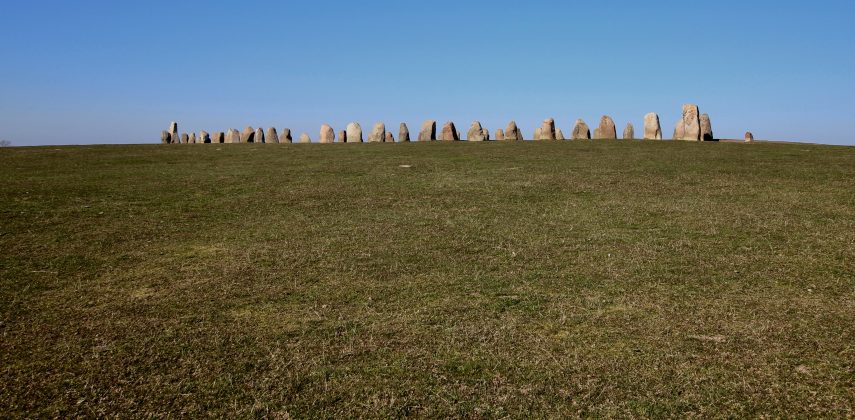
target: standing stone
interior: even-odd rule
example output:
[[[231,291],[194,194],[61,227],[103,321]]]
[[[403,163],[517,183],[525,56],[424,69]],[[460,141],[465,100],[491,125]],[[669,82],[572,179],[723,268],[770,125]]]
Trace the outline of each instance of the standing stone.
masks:
[[[368,142],[373,142],[377,143],[385,141],[385,132],[386,134],[385,125],[383,122],[377,122],[374,126],[369,136]]]
[[[543,128],[541,127],[539,127],[535,129],[535,130],[533,138],[535,140],[540,140],[542,135],[542,132]]]
[[[503,129],[499,128],[500,129],[496,129],[495,134],[495,140],[500,141],[506,140],[505,139],[505,135]]]
[[[170,144],[180,144],[180,133],[171,133],[170,136]]]
[[[682,119],[676,124],[673,138],[676,140],[700,141],[701,137],[701,133],[698,106],[693,104],[684,104],[682,111]]]
[[[482,130],[482,134],[484,138],[485,141],[489,141],[490,140],[490,136],[489,131],[487,128],[483,128]]]
[[[255,132],[253,138],[255,143],[264,143],[265,141],[264,130],[260,127],[255,130]]]
[[[595,139],[616,139],[617,137],[615,124],[611,117],[606,115],[606,116],[601,117],[600,123],[597,129],[595,129]]]
[[[385,134],[385,142],[388,143],[394,143],[395,141],[394,137],[392,133],[387,131]]]
[[[558,140],[565,140],[564,134],[560,128],[556,128],[555,131],[555,139]]]
[[[178,126],[177,122],[174,122],[174,121],[170,123],[170,126],[169,131],[170,135],[177,134],[178,134]]]
[[[266,143],[278,143],[279,141],[279,137],[277,131],[275,127],[272,127],[268,128],[266,133],[265,140]]]
[[[293,141],[290,128],[283,128],[283,131],[279,138],[279,142],[284,144],[285,143],[292,143]]]
[[[337,143],[346,143],[347,133],[346,135],[346,130],[341,130],[338,132],[338,136],[336,140]]]
[[[700,131],[701,141],[712,141],[714,140],[710,117],[705,113],[700,115],[699,121],[700,123]]]
[[[577,119],[570,137],[574,140],[587,140],[591,139],[591,133],[589,128],[587,124],[581,119]]]
[[[398,141],[401,142],[410,142],[410,137],[408,128],[406,124],[406,123],[401,122],[399,128],[399,136]]]
[[[436,120],[427,120],[422,124],[421,129],[418,136],[418,141],[432,141],[436,140]]]
[[[644,115],[644,139],[649,140],[662,140],[663,137],[659,118],[657,114],[652,112]]]
[[[548,118],[543,121],[540,129],[540,133],[539,137],[536,137],[536,140],[555,140],[555,126],[553,118]]]
[[[334,143],[335,135],[333,128],[329,125],[325,123],[321,126],[320,130],[319,139],[319,143],[324,144],[329,144]]]
[[[212,139],[212,143],[216,143],[220,144],[221,143],[225,143],[225,133],[223,132],[217,132]]]
[[[449,121],[444,124],[441,132],[440,141],[455,141],[459,140],[459,136],[457,132],[456,128],[453,122]]]
[[[182,144],[188,144],[189,142],[189,135],[186,133],[182,133],[180,139]]]
[[[211,139],[209,134],[205,131],[200,131],[199,135],[199,139],[198,142],[203,144],[210,143],[211,143]]]
[[[515,141],[523,140],[523,137],[516,123],[513,120],[508,123],[504,135],[504,140]]]
[[[243,131],[240,136],[240,143],[253,143],[254,141],[255,130],[250,126],[247,126]]]
[[[307,143],[311,143],[311,139],[309,135],[307,133],[303,132],[300,136],[299,139],[299,143],[305,144]]]
[[[188,142],[191,144],[196,144],[197,140],[196,139],[196,134],[194,133],[190,133]]]
[[[483,135],[483,129],[479,121],[473,121],[467,133],[467,141],[484,141],[485,139]]]
[[[169,144],[171,141],[171,134],[167,131],[165,130],[161,132],[161,143],[164,144]]]
[[[753,143],[754,141],[754,136],[752,132],[749,131],[745,133],[745,136],[744,141],[748,143]]]
[[[627,123],[627,124],[623,132],[623,139],[628,140],[633,140],[635,136],[634,131],[634,127],[632,123]]]
[[[363,143],[363,133],[360,124],[355,122],[350,122],[346,127],[346,143]]]

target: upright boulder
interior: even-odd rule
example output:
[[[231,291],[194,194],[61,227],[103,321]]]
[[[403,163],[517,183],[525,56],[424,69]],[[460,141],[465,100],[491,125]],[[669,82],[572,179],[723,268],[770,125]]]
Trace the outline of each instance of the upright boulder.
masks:
[[[359,123],[355,122],[350,122],[346,127],[346,143],[363,143],[363,134],[362,129]]]
[[[189,134],[189,138],[188,143],[191,144],[195,144],[197,143],[196,134],[193,132]]]
[[[577,119],[570,137],[574,140],[587,140],[591,139],[591,133],[589,128],[587,124],[581,119]]]
[[[265,142],[264,131],[263,129],[259,127],[255,131],[253,138],[255,143],[263,143]]]
[[[714,139],[712,127],[710,118],[708,114],[705,113],[700,115],[699,121],[700,123],[700,131],[701,141],[713,141]]]
[[[693,104],[684,104],[682,110],[682,117],[675,127],[674,136],[673,136],[675,140],[699,141],[701,138],[700,119],[698,106]]]
[[[436,140],[436,120],[426,120],[422,125],[418,137],[418,141],[432,141]]]
[[[254,143],[254,139],[255,131],[251,126],[247,126],[243,131],[240,136],[240,142],[243,143]]]
[[[240,143],[240,135],[237,129],[231,128],[227,131],[225,138],[225,143]]]
[[[209,134],[205,131],[200,131],[199,136],[199,143],[205,144],[206,143],[211,143],[211,138]]]
[[[440,141],[455,141],[459,140],[459,136],[457,132],[456,128],[453,122],[449,121],[444,124],[441,132]]]
[[[171,134],[167,131],[165,130],[161,132],[161,143],[164,144],[170,144],[171,142]]]
[[[293,140],[290,128],[283,128],[282,134],[280,135],[279,140],[280,143],[291,143],[294,141]]]
[[[325,123],[321,126],[320,130],[319,139],[319,143],[326,144],[334,143],[335,135],[333,128],[329,125]]]
[[[505,130],[504,137],[505,140],[514,141],[519,141],[524,139],[516,123],[512,119],[508,124]]]
[[[634,131],[634,127],[632,123],[627,123],[627,124],[623,132],[623,139],[628,140],[633,140],[635,137]]]
[[[601,117],[600,123],[597,129],[595,129],[595,139],[617,139],[616,128],[615,124],[612,118],[607,115]]]
[[[368,141],[372,143],[379,143],[385,141],[385,132],[386,134],[385,125],[383,122],[377,122],[374,126],[369,136]]]
[[[186,133],[182,133],[180,137],[180,140],[182,144],[188,144],[189,142],[189,135]]]
[[[565,137],[561,129],[556,127],[555,132],[555,139],[558,140],[565,140]]]
[[[394,137],[392,133],[387,131],[385,134],[385,142],[388,143],[394,143],[395,141]]]
[[[543,121],[540,128],[540,135],[535,140],[555,140],[556,137],[554,119],[552,118],[548,118]]]
[[[300,136],[299,139],[299,143],[304,144],[306,144],[311,143],[311,139],[309,135],[307,133],[303,132]]]
[[[541,127],[539,127],[535,129],[535,131],[533,137],[534,140],[540,140],[542,135],[542,132],[543,128]]]
[[[499,128],[500,129],[496,129],[495,134],[495,140],[500,141],[506,140],[505,139],[505,135],[503,129]]]
[[[170,123],[170,127],[168,132],[171,134],[169,135],[178,134],[178,123],[173,121],[173,122]]]
[[[212,143],[216,143],[218,144],[225,143],[225,133],[223,132],[217,132],[212,139]]]
[[[485,141],[487,141],[491,140],[489,131],[487,128],[483,128],[482,130],[482,134],[484,138]]]
[[[277,131],[275,127],[272,127],[268,128],[266,133],[265,140],[266,143],[278,143],[279,141],[279,137]]]
[[[401,142],[410,142],[410,137],[408,128],[406,124],[407,123],[401,122],[399,128],[399,136],[398,141]]]
[[[644,139],[649,140],[661,140],[663,139],[661,127],[659,118],[657,114],[652,112],[644,115]]]
[[[744,141],[747,143],[753,143],[754,141],[754,136],[752,132],[749,131],[745,133]]]
[[[485,139],[483,133],[483,129],[479,121],[473,121],[467,133],[467,141],[484,141]]]
[[[338,132],[337,143],[346,143],[347,133],[346,135],[346,130],[341,130]]]

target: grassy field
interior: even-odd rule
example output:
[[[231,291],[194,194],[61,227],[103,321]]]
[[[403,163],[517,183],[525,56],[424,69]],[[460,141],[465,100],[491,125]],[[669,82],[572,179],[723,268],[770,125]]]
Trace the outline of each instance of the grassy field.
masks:
[[[0,247],[0,416],[154,416],[389,417],[730,416],[853,417],[855,400],[855,148],[795,144],[581,141],[557,142],[324,145],[150,145],[0,149]]]

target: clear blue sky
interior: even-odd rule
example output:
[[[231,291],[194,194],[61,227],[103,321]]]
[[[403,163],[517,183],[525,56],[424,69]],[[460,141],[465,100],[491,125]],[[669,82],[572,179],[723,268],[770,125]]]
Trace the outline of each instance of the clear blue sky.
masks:
[[[453,1],[97,1],[4,1],[0,18],[0,137],[16,145],[156,142],[171,120],[178,120],[180,131],[224,131],[230,127],[290,127],[296,136],[304,130],[317,140],[320,124],[329,123],[338,131],[351,121],[359,121],[367,132],[376,121],[384,121],[396,134],[399,121],[407,122],[414,134],[424,119],[454,120],[462,132],[477,118],[492,131],[514,118],[529,137],[541,120],[552,116],[567,135],[576,117],[595,125],[602,114],[613,115],[620,129],[630,120],[639,131],[644,113],[659,112],[665,135],[670,136],[684,102],[696,103],[711,116],[716,137],[739,138],[749,129],[759,138],[855,145],[855,4],[852,0],[804,1]]]

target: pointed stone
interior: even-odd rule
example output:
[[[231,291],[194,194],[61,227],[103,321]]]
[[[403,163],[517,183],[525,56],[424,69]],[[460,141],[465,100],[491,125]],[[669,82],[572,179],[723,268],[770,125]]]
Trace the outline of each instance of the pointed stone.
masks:
[[[467,133],[467,141],[485,141],[483,134],[483,129],[479,121],[473,121]]]
[[[275,127],[271,127],[267,129],[265,137],[265,142],[268,143],[279,143],[279,137],[277,131]]]
[[[508,124],[505,130],[504,136],[505,140],[512,141],[519,141],[524,139],[516,123],[512,119]]]
[[[256,129],[254,134],[253,139],[255,143],[264,143],[265,141],[264,130],[260,127]]]
[[[209,134],[205,131],[200,131],[199,135],[198,142],[202,144],[211,143],[211,139]]]
[[[180,137],[180,140],[182,144],[188,144],[189,142],[189,137],[187,133],[182,133]]]
[[[303,144],[311,143],[311,139],[309,135],[306,133],[304,132],[300,134],[299,141],[302,145]]]
[[[190,133],[189,136],[188,143],[191,144],[196,144],[197,140],[196,139],[196,134],[194,133]]]
[[[410,137],[408,128],[406,124],[406,123],[401,122],[399,128],[399,136],[398,141],[401,142],[410,142]]]
[[[321,126],[320,130],[319,139],[319,143],[325,144],[329,144],[334,143],[335,135],[333,128],[329,125],[325,123]]]
[[[482,134],[484,138],[485,141],[489,141],[490,139],[490,137],[489,130],[485,128],[482,129]]]
[[[749,131],[750,132],[746,132],[744,139],[745,142],[749,143],[753,143],[754,141],[754,137],[753,133]]]
[[[394,137],[392,133],[387,131],[385,134],[385,142],[388,143],[394,143],[395,141]]]
[[[420,132],[419,131],[418,141],[432,141],[436,140],[436,120],[427,120],[422,124]]]
[[[373,142],[377,143],[385,141],[385,132],[386,134],[385,125],[383,122],[377,122],[374,126],[369,136],[368,142]]]
[[[243,131],[240,136],[240,142],[243,143],[254,143],[254,139],[255,131],[251,126],[247,126]]]
[[[496,129],[495,134],[495,140],[500,141],[506,140],[505,139],[505,135],[503,129],[499,128],[500,129]]]
[[[459,136],[457,132],[456,128],[453,122],[449,121],[450,122],[446,122],[442,129],[441,134],[440,141],[454,141],[459,140]]]
[[[565,137],[561,129],[560,128],[556,128],[555,131],[555,139],[558,140],[565,140]]]
[[[623,132],[623,139],[629,140],[633,140],[635,137],[634,131],[634,127],[632,123],[627,123],[627,124]]]
[[[553,118],[548,118],[543,121],[540,128],[540,136],[535,138],[538,140],[555,140],[555,126]]]
[[[350,122],[346,127],[346,143],[363,143],[363,133],[360,124],[355,122]]]
[[[165,130],[161,132],[161,143],[163,144],[167,144],[171,143],[171,134],[167,131]]]
[[[710,118],[708,114],[705,113],[700,115],[699,121],[700,125],[700,136],[701,141],[713,141],[714,139],[712,127]]]
[[[684,104],[682,111],[682,119],[677,124],[675,128],[674,137],[675,140],[699,141],[701,138],[700,119],[698,106],[693,104]]]
[[[663,139],[661,127],[659,118],[656,113],[649,113],[644,116],[644,140],[661,140]]]
[[[279,140],[280,143],[292,143],[293,141],[290,128],[283,128],[282,134],[280,135]]]
[[[617,139],[616,127],[614,122],[610,116],[604,115],[606,116],[601,117],[600,123],[597,129],[595,129],[595,139]]]
[[[174,122],[174,121],[170,123],[169,133],[172,135],[173,134],[178,134],[178,126],[177,122]]]
[[[346,143],[347,133],[346,135],[346,130],[341,130],[338,132],[338,136],[336,140],[337,143]]]
[[[587,140],[591,139],[591,133],[589,128],[587,124],[581,119],[577,119],[570,137],[574,140]]]

